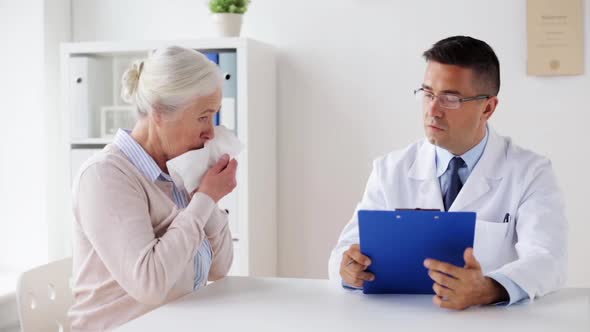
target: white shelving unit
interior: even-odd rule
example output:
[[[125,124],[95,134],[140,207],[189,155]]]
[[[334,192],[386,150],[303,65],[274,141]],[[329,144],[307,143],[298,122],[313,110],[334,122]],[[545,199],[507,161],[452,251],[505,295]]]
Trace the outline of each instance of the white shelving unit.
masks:
[[[234,239],[234,261],[231,274],[247,276],[275,276],[277,269],[277,197],[276,92],[276,68],[274,51],[272,47],[261,42],[244,38],[216,38],[211,39],[159,41],[63,43],[61,48],[62,96],[62,141],[64,149],[56,153],[56,158],[64,161],[60,176],[64,185],[61,194],[64,198],[62,219],[56,221],[54,226],[61,230],[50,238],[50,256],[54,259],[71,255],[71,235],[73,217],[71,211],[71,182],[82,162],[111,141],[111,137],[101,137],[101,108],[129,108],[119,98],[120,80],[127,63],[133,59],[145,58],[149,50],[172,45],[176,45],[204,52],[235,53],[237,75],[234,122],[237,135],[247,148],[238,157],[237,187],[230,199],[238,210],[230,212],[230,225]],[[88,77],[79,77],[81,72]]]

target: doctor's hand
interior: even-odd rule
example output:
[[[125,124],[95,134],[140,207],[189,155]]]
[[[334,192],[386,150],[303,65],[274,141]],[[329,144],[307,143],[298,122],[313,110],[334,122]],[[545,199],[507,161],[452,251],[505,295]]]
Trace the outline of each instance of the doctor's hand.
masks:
[[[433,301],[438,307],[445,308],[462,310],[472,306],[488,304],[508,300],[508,293],[501,285],[494,280],[483,275],[482,269],[479,263],[474,256],[472,248],[467,248],[464,253],[465,267],[461,268],[454,265],[431,259],[424,260],[424,266],[429,269],[428,273],[430,277],[434,282],[433,287],[435,294]]]
[[[210,197],[217,203],[223,197],[233,191],[237,184],[236,179],[237,161],[234,159],[230,159],[229,155],[224,154],[216,164],[209,169],[203,177],[199,186],[196,190],[196,192],[201,192],[208,195]]]
[[[343,253],[340,268],[340,274],[343,282],[350,286],[359,288],[363,287],[363,281],[372,281],[375,277],[372,273],[364,271],[371,265],[371,260],[366,256],[361,253],[359,244],[352,244],[348,250]]]

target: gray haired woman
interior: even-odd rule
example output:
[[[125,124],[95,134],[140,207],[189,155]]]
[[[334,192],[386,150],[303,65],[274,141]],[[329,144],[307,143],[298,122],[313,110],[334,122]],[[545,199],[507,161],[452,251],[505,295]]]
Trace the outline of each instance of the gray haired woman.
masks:
[[[218,208],[216,203],[235,188],[237,162],[225,155],[205,175],[196,191],[189,194],[173,183],[166,167],[166,162],[188,151],[202,148],[206,141],[213,138],[213,118],[220,107],[222,80],[217,67],[199,52],[179,47],[169,47],[153,51],[147,59],[135,63],[123,76],[122,98],[138,107],[139,119],[132,131],[119,130],[112,143],[83,165],[73,188],[75,224],[73,263],[73,291],[75,302],[68,313],[72,330],[102,330],[114,328],[159,306],[205,285],[208,280],[217,280],[228,273],[233,257],[233,249],[227,214]]]

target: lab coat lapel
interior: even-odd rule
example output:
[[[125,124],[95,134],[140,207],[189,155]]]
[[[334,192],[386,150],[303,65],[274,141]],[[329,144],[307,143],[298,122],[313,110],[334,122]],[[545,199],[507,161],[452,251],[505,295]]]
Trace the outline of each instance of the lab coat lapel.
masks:
[[[436,175],[435,147],[425,139],[424,142],[419,149],[415,160],[408,173],[409,180],[414,182],[414,184],[417,188],[418,197],[416,197],[416,206],[410,207],[413,208],[439,209],[444,211],[444,206],[442,200],[442,196],[440,187],[440,183]]]
[[[488,141],[483,154],[456,198],[449,211],[460,211],[464,210],[472,203],[479,199],[491,190],[492,186],[496,186],[497,182],[501,181],[505,168],[506,153],[503,139],[499,136],[488,126],[490,132]]]

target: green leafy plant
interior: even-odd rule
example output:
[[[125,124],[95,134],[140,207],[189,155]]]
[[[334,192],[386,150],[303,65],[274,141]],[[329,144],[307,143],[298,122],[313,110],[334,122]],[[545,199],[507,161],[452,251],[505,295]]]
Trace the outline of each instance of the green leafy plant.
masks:
[[[209,5],[211,12],[216,13],[227,13],[244,14],[247,10],[251,0],[210,0]]]

